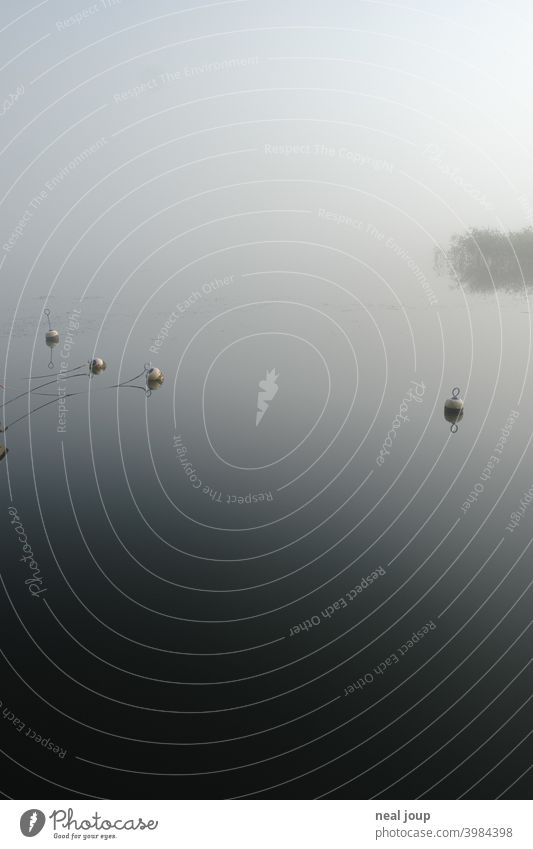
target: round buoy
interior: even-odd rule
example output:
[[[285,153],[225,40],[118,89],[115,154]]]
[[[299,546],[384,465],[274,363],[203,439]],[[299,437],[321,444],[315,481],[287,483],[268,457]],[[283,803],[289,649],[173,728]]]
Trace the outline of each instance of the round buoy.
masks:
[[[152,367],[147,370],[146,377],[146,383],[151,389],[160,387],[164,380],[164,374],[160,369],[156,367]]]
[[[52,329],[50,318],[50,310],[45,308],[44,313],[47,319],[49,328],[45,336],[46,343],[49,347],[53,347],[59,343],[59,335],[58,331]]]
[[[464,401],[460,397],[460,391],[459,387],[455,387],[452,391],[452,397],[446,399],[444,407],[444,416],[446,421],[451,423],[451,430],[454,434],[458,429],[457,423],[462,420],[464,413]]]
[[[106,370],[107,366],[106,362],[102,359],[97,357],[90,362],[89,366],[91,373],[97,375]]]
[[[60,339],[58,331],[52,329],[49,315],[50,311],[45,309],[45,314],[48,320],[49,328],[45,335],[45,340],[46,344],[50,349],[50,357],[48,365],[49,370],[54,368],[53,355],[52,351],[59,343]]]

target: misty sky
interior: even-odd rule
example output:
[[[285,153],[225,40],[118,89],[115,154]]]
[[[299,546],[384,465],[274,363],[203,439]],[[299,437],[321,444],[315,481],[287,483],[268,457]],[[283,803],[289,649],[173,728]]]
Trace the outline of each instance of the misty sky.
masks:
[[[3,89],[8,107],[2,116],[2,248],[4,291],[46,291],[78,297],[89,283],[91,293],[110,295],[126,278],[130,297],[164,282],[188,261],[220,250],[221,246],[272,238],[308,239],[350,250],[374,267],[378,242],[355,231],[373,227],[403,247],[430,275],[433,246],[471,226],[521,227],[533,221],[532,128],[529,92],[532,9],[528,3],[334,2],[327,4],[249,0],[208,4],[159,1],[150,4],[112,0],[90,4],[46,0],[33,6],[12,1],[2,4]],[[205,262],[201,278],[246,270],[217,256]],[[332,224],[340,215],[363,223]],[[24,214],[23,233],[12,237]],[[285,210],[265,218],[261,210]],[[233,223],[206,224],[231,216]],[[325,221],[320,208],[334,214]],[[394,274],[396,261],[384,269]]]

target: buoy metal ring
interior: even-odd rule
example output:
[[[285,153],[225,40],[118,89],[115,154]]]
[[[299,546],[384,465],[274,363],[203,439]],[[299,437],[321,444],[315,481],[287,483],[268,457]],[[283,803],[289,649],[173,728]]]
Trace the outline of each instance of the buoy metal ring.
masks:
[[[456,399],[459,397],[460,393],[460,388],[458,387],[454,387],[452,391],[452,396],[455,400]]]

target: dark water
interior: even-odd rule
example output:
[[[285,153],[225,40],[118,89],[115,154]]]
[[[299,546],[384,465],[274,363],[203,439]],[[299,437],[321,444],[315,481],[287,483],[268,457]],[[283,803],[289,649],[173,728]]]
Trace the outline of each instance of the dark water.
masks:
[[[405,309],[388,294],[359,300],[357,279],[342,267],[334,284],[325,280],[316,255],[308,275],[287,270],[253,275],[246,253],[227,270],[228,284],[202,290],[215,276],[197,272],[133,314],[104,296],[73,301],[59,297],[48,302],[63,342],[52,352],[56,365],[77,366],[96,353],[109,363],[105,373],[63,381],[73,393],[61,424],[55,402],[6,432],[9,453],[1,468],[4,552],[2,574],[3,750],[10,763],[9,793],[137,798],[258,796],[293,797],[521,797],[528,792],[531,615],[530,516],[524,494],[533,484],[530,456],[531,386],[527,300],[466,298],[440,284],[441,303],[431,306],[420,292]],[[41,300],[26,301],[9,342],[6,399],[24,389],[24,375],[48,373]],[[148,398],[143,389],[108,388],[141,372],[148,360],[164,369],[165,383]],[[35,599],[25,581],[30,574],[7,509],[14,506],[41,572]],[[442,412],[453,385],[460,385],[466,411],[454,435]],[[258,383],[274,368],[278,390],[256,426]],[[174,308],[194,296],[157,348],[154,342]],[[27,396],[4,409],[7,423],[28,411]],[[81,310],[68,355],[64,345],[74,307]],[[33,740],[29,727],[61,748],[55,755]],[[505,530],[523,499],[522,516],[513,528]],[[32,408],[52,399],[33,395]]]

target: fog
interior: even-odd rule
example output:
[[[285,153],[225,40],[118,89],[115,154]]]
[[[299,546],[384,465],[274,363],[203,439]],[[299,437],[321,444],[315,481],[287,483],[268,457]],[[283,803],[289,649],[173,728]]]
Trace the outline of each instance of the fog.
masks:
[[[71,3],[43,3],[19,25],[20,3],[3,4],[7,50],[3,70],[5,97],[24,91],[3,112],[3,291],[28,298],[42,293],[44,278],[51,296],[110,295],[123,285],[135,308],[172,275],[172,287],[189,289],[198,270],[181,271],[191,248],[201,244],[206,277],[240,269],[237,253],[207,257],[225,243],[241,244],[264,238],[311,241],[349,252],[366,264],[360,291],[381,287],[371,277],[374,270],[405,300],[421,296],[412,278],[402,289],[405,262],[383,247],[376,231],[393,240],[431,277],[434,246],[445,247],[452,235],[473,227],[518,230],[533,221],[532,108],[529,101],[531,9],[527,3],[420,4],[335,2],[322,10],[303,2],[263,4],[249,0],[188,8],[160,0],[147,11],[144,3],[102,1],[75,9]],[[338,272],[332,252],[327,263],[332,277]]]
[[[3,793],[27,799],[70,793],[78,797],[336,797],[527,798],[529,713],[523,709],[530,650],[531,602],[529,516],[532,401],[530,292],[533,281],[533,106],[531,101],[533,9],[529,3],[342,0],[131,1],[3,0],[0,10],[0,163],[1,396],[0,492],[7,529],[0,595],[3,690],[0,705],[68,754],[63,762],[3,722],[2,745],[12,762]]]

